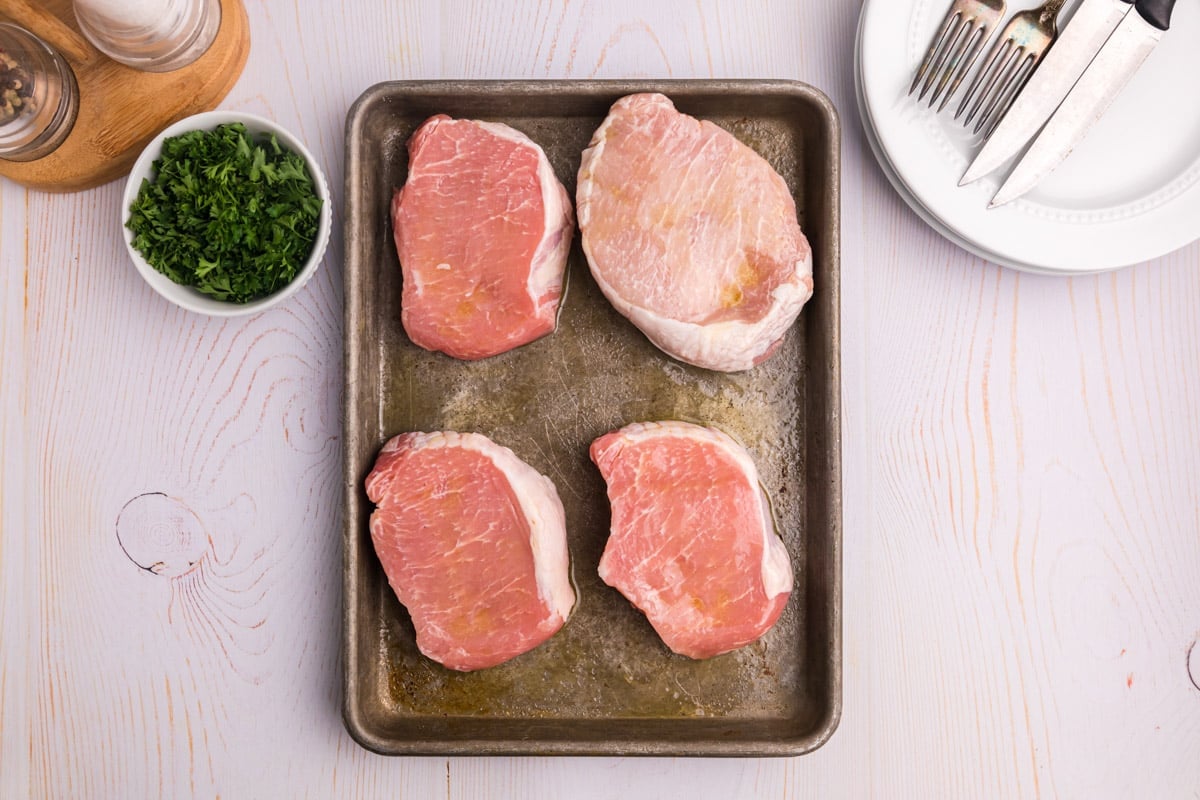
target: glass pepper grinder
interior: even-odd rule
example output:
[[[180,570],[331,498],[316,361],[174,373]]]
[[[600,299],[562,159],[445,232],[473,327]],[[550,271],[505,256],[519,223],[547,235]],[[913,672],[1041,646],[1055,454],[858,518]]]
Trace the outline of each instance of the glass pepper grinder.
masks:
[[[201,56],[213,42],[220,26],[221,12],[219,0],[74,0],[74,11],[80,30],[97,49],[114,60],[136,69],[151,72],[167,72],[186,66]]]
[[[12,161],[29,161],[43,157],[58,147],[71,131],[78,111],[79,97],[74,73],[62,55],[28,30],[14,24],[0,22],[0,158]]]

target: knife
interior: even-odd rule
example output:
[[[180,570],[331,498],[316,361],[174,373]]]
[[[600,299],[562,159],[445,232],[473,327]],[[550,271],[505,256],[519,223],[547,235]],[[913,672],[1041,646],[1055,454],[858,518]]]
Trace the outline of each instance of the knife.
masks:
[[[1061,163],[1097,120],[1101,117],[1151,52],[1169,26],[1175,0],[1136,0],[1133,11],[1125,16],[1048,121],[1007,180],[989,203],[989,208],[994,208],[1025,194]]]
[[[1055,110],[1110,35],[1132,7],[1133,0],[1084,0],[1031,77],[964,174],[959,185],[965,185],[990,173],[1022,149]]]

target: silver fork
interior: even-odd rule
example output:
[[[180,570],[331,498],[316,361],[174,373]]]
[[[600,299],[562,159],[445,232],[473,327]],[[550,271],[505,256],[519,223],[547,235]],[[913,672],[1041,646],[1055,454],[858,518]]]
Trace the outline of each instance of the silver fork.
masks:
[[[976,60],[983,45],[989,38],[1006,9],[1006,0],[955,0],[934,37],[909,89],[910,95],[922,84],[919,101],[933,88],[933,93],[929,102],[930,108],[942,98],[938,111],[944,107]]]
[[[990,52],[983,66],[973,80],[955,114],[956,120],[966,111],[964,126],[970,126],[975,119],[974,134],[986,129],[988,134],[1005,112],[1057,36],[1057,17],[1066,0],[1048,0],[1039,7],[1014,14]]]

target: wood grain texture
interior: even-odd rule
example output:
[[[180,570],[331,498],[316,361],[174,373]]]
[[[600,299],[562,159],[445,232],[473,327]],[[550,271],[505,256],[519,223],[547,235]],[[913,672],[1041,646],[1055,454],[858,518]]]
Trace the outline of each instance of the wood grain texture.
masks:
[[[35,160],[22,162],[0,161],[0,175],[24,186],[46,191],[69,192],[95,187],[127,174],[147,142],[168,125],[191,114],[213,109],[237,82],[250,47],[248,22],[241,0],[220,0],[222,23],[210,47],[190,65],[166,73],[150,73],[132,69],[103,56],[78,30],[70,0],[0,0],[0,18],[8,18],[32,31],[60,51],[69,64],[78,85],[79,102],[76,119],[66,137],[55,150]]]
[[[219,321],[178,311],[149,291],[126,260],[116,227],[119,185],[54,197],[0,182],[0,797],[212,796],[613,798],[1004,797],[1200,797],[1200,694],[1187,662],[1200,626],[1200,244],[1116,274],[1068,279],[1021,275],[981,261],[937,237],[896,197],[869,153],[855,111],[850,60],[858,3],[546,0],[361,3],[348,7],[247,0],[253,46],[243,75],[222,106],[272,116],[304,139],[325,169],[335,194],[335,236],[319,275],[286,306],[245,320]],[[815,754],[789,760],[380,758],[362,750],[343,732],[338,705],[341,244],[342,127],[349,104],[371,83],[396,77],[799,77],[827,92],[843,115],[844,708],[840,730]]]

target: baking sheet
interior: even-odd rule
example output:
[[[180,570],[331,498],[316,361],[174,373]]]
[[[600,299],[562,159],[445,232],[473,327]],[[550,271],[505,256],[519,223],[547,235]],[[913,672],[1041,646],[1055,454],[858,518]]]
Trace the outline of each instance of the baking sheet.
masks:
[[[838,292],[839,127],[829,100],[806,84],[783,81],[438,81],[382,83],[369,88],[350,109],[346,124],[345,245],[345,457],[344,716],[349,733],[371,751],[396,754],[795,755],[820,747],[837,726],[841,705],[841,531]],[[589,275],[576,232],[557,332],[521,348],[480,362],[462,362],[415,347],[400,324],[401,277],[388,214],[392,192],[406,180],[408,136],[433,113],[507,123],[539,142],[572,197],[581,152],[616,98],[638,91],[662,91],[684,112],[714,121],[760,152],[786,180],[814,252],[815,293],[775,356],[751,371],[726,375],[682,364],[660,352],[606,302]],[[367,524],[372,507],[361,487],[383,442],[397,433],[415,430],[476,431],[487,435],[554,480],[565,507],[577,606],[562,630],[543,645],[501,666],[470,673],[455,673],[418,654],[409,617],[390,589],[372,549]],[[795,570],[795,587],[783,616],[762,640],[732,653],[699,662],[669,652],[640,613],[595,574],[610,524],[604,482],[586,454],[593,438],[633,421],[679,419],[717,426],[741,441],[756,460]]]

